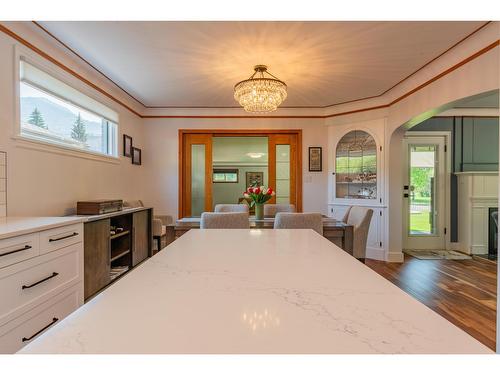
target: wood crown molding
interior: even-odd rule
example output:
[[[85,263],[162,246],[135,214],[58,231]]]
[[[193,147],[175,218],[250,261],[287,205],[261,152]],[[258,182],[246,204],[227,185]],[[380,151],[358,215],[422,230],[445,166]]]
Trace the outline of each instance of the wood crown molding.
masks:
[[[105,96],[119,104],[131,112],[140,117],[142,117],[140,113],[139,113],[122,101],[118,99],[106,91],[62,63],[40,49],[23,38],[6,27],[0,23],[0,31],[11,37],[43,58],[47,60],[65,71],[89,86]]]
[[[374,95],[346,101],[334,103],[322,106],[321,105],[315,106],[282,106],[279,108],[290,109],[324,109],[338,105],[352,103],[364,100],[376,98],[382,96],[439,58],[488,25],[493,21],[488,21],[461,39],[443,52],[426,63],[419,68],[402,79],[378,95]],[[91,67],[106,78],[121,90],[144,107],[148,109],[231,109],[240,108],[240,106],[167,106],[149,106],[145,104],[123,88],[85,59],[74,50],[50,32],[36,21],[31,21],[37,26],[51,37],[58,42]]]
[[[233,119],[283,119],[287,118],[308,119],[323,119],[342,116],[357,113],[380,109],[387,108],[406,98],[436,81],[495,48],[500,45],[499,39],[456,64],[392,101],[386,104],[358,109],[325,115],[279,115],[275,116],[235,115],[144,115],[136,111],[125,103],[79,74],[56,59],[43,51],[0,23],[0,31],[7,35],[47,60],[65,71],[105,96],[112,100],[140,118],[147,119],[220,119],[224,118]],[[419,69],[420,70],[456,46],[491,22],[491,20],[460,41]],[[394,86],[387,90],[378,97],[383,95],[417,72],[418,70]],[[65,45],[70,50],[86,62],[86,61]],[[368,98],[354,100],[357,101],[364,100]],[[334,105],[346,104],[347,102]],[[134,97],[127,93],[130,96],[136,100]],[[110,80],[113,84],[117,84]],[[145,105],[144,108],[149,109]]]

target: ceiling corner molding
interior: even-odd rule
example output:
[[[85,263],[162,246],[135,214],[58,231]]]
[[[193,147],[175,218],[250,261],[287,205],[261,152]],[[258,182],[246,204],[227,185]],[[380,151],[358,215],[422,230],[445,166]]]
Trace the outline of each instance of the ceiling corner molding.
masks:
[[[419,91],[434,82],[494,49],[500,45],[500,39],[495,41],[423,83],[388,103],[364,108],[354,109],[347,111],[328,114],[308,115],[295,115],[291,114],[283,115],[246,115],[230,114],[198,115],[174,114],[170,115],[152,114],[146,114],[151,107],[146,106],[129,94],[118,85],[59,40],[65,47],[85,62],[91,66],[108,80],[138,102],[146,110],[142,113],[138,112],[124,102],[114,96],[40,49],[5,26],[0,23],[0,31],[22,44],[43,58],[54,64],[108,98],[112,100],[140,118],[149,119],[218,119],[226,118],[235,119],[322,119],[348,115],[363,112],[386,108],[391,106]],[[405,80],[434,61],[453,48],[490,23],[491,21],[485,24],[416,71],[383,93],[376,96],[323,107],[318,107],[325,109],[334,106],[380,97],[384,95]],[[282,109],[300,109],[295,107],[285,107]],[[206,109],[216,110],[219,107],[211,107]],[[36,25],[43,29],[43,28],[35,22]],[[159,109],[166,107],[155,107]],[[301,109],[308,109],[305,106]]]
[[[44,27],[36,21],[32,21],[36,26],[84,62],[97,72],[114,84],[118,88],[146,109],[200,109],[215,109],[240,108],[237,106],[183,106],[155,105],[151,106],[144,103],[126,90],[74,50]],[[296,109],[307,109],[320,108],[325,109],[330,107],[362,101],[381,97],[429,65],[448,52],[456,47],[491,23],[493,21],[487,21],[477,28],[432,59],[413,72],[408,75],[379,94],[350,100],[342,102],[333,103],[328,105],[308,106],[283,106],[279,108]]]
[[[61,40],[41,25],[36,21],[31,22],[52,38],[73,54],[84,62],[94,70],[116,86],[119,89],[131,98],[142,106],[146,108],[150,108],[122,87],[112,79],[96,67],[83,57]]]
[[[57,66],[97,91],[115,102],[128,110],[137,116],[142,118],[142,115],[131,107],[119,99],[115,97],[78,73],[65,65],[47,53],[37,47],[2,24],[0,22],[0,31],[4,33],[23,45],[31,50],[43,58]]]

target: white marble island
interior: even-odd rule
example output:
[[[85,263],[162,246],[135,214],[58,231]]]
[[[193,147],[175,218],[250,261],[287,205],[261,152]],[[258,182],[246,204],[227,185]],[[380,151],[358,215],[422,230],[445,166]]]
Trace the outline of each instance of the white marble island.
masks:
[[[492,353],[488,348],[311,230],[192,230],[183,236],[25,347],[20,353],[332,353]]]

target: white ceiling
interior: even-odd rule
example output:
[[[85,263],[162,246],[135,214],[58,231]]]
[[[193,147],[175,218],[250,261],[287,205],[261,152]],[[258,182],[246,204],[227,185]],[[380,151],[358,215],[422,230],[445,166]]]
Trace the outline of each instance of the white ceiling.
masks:
[[[282,106],[323,106],[381,94],[481,26],[485,22],[162,22],[107,22],[39,22],[42,26],[127,91],[147,106],[187,107],[217,107],[238,106],[233,97],[233,87],[235,83],[251,76],[254,64],[267,64],[269,71],[287,83],[289,96]]]

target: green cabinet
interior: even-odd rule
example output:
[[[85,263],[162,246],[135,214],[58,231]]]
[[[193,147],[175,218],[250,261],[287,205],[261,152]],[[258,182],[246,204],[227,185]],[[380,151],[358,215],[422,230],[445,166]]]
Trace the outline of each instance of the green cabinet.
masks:
[[[464,118],[456,118],[455,147],[455,171],[465,172],[474,171],[498,171],[499,147],[499,133],[498,118],[462,117]]]

